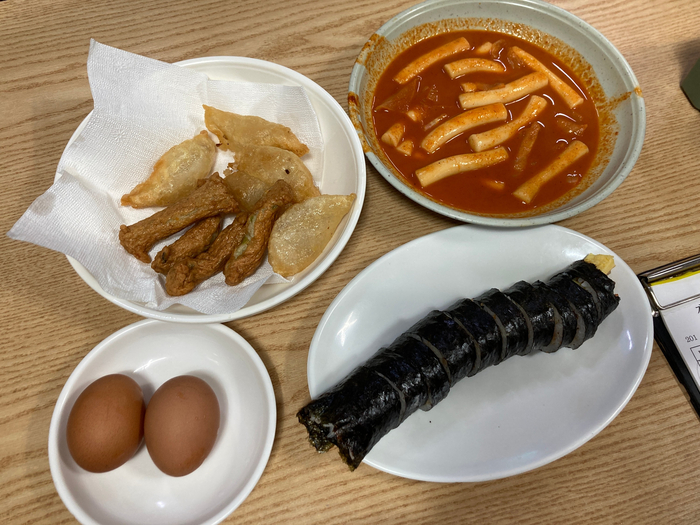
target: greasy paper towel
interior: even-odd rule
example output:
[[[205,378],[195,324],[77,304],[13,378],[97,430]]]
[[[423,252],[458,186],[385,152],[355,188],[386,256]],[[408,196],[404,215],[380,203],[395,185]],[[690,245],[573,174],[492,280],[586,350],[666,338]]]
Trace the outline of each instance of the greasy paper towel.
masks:
[[[85,266],[105,291],[120,298],[140,303],[152,309],[162,310],[177,302],[206,314],[232,313],[246,304],[255,291],[272,276],[271,282],[282,282],[266,261],[255,274],[236,287],[227,287],[221,274],[210,279],[185,296],[175,298],[165,295],[162,276],[126,252],[117,240],[120,224],[132,224],[154,213],[157,209],[134,209],[120,205],[120,197],[149,176],[156,161],[166,150],[205,129],[202,105],[206,104],[222,110],[257,116],[288,126],[311,151],[303,159],[318,183],[322,168],[322,140],[316,115],[303,87],[211,80],[203,73],[140,56],[91,41],[87,65],[88,74],[95,107],[83,129],[64,153],[57,168],[58,179],[47,192],[37,198],[8,234],[12,238],[31,242],[69,255]],[[233,158],[226,152],[219,152],[214,169],[220,172]],[[149,254],[154,255],[164,246],[172,242],[171,238],[157,244]]]

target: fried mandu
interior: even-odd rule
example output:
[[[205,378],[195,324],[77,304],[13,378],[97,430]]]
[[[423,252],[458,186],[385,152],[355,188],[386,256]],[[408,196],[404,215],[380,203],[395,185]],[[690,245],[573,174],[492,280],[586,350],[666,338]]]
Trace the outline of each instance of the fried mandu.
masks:
[[[248,212],[252,211],[256,204],[269,188],[273,184],[265,182],[242,171],[233,171],[229,169],[224,171],[225,176],[224,180],[230,190],[240,205],[242,209]]]
[[[166,246],[155,256],[151,266],[154,271],[166,275],[174,263],[180,259],[195,257],[208,249],[217,237],[220,231],[223,218],[221,215],[207,218],[195,224],[189,229],[178,239],[173,244]]]
[[[200,283],[222,271],[226,262],[230,258],[235,247],[241,243],[245,235],[248,215],[245,211],[237,214],[235,220],[221,232],[208,250],[200,254],[195,258],[187,258],[181,259],[174,263],[166,277],[165,291],[172,296],[180,296],[190,292]]]
[[[224,270],[226,284],[233,286],[242,282],[245,278],[254,273],[260,264],[266,252],[271,231],[274,223],[288,205],[295,202],[293,189],[283,180],[277,180],[258,203],[255,209],[248,218],[244,239],[234,251],[231,257],[226,264]]]
[[[280,275],[287,277],[297,274],[310,265],[321,253],[329,242],[342,218],[348,213],[355,199],[355,194],[348,195],[321,195],[292,206],[283,214],[275,224],[270,237],[268,258],[273,270]]]
[[[206,127],[219,138],[222,149],[232,150],[233,143],[278,147],[290,151],[299,157],[309,152],[308,147],[301,142],[288,127],[275,123],[270,122],[257,116],[246,116],[223,111],[204,105]]]
[[[121,200],[122,205],[137,208],[156,206],[167,206],[177,201],[195,189],[199,180],[209,175],[214,163],[216,155],[216,146],[205,130],[201,133],[171,148],[157,161],[151,174],[147,180],[137,185],[130,193],[123,196]]]
[[[219,174],[215,174],[199,187],[186,196],[175,203],[149,217],[130,226],[120,225],[119,241],[127,251],[143,262],[150,263],[151,259],[148,253],[155,243],[162,239],[166,238],[194,223],[205,218],[224,213],[234,213],[239,211],[238,203],[229,191]]]
[[[288,151],[276,147],[245,145],[238,144],[232,147],[236,160],[233,166],[236,170],[243,171],[250,175],[259,179],[270,186],[278,180],[283,180],[293,188],[296,202],[301,202],[307,198],[320,195],[320,191],[314,184],[312,175],[301,159]],[[234,169],[223,171],[226,176]]]

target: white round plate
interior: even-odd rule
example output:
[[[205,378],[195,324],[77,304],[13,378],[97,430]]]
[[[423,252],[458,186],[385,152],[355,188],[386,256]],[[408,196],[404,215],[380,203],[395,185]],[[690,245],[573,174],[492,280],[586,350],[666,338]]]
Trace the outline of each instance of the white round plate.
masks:
[[[647,367],[653,343],[651,308],[637,278],[625,262],[615,255],[616,266],[611,273],[621,300],[617,309],[603,322],[595,336],[575,351],[565,347],[556,353],[511,358],[455,385],[445,400],[428,412],[418,411],[384,437],[365,458],[364,463],[394,475],[420,480],[446,482],[483,481],[515,475],[549,463],[581,446],[608,425],[632,397]],[[445,309],[462,297],[473,297],[493,287],[502,289],[520,280],[543,280],[589,253],[615,254],[601,244],[574,231],[556,226],[500,230],[464,225],[428,235],[395,249],[369,266],[345,287],[326,311],[313,338],[308,357],[308,382],[312,398],[318,397],[433,309]]]
[[[267,464],[274,438],[276,423],[276,403],[270,378],[264,365],[254,349],[237,333],[220,324],[185,325],[146,320],[126,327],[101,342],[81,361],[67,381],[56,403],[49,430],[49,460],[52,477],[59,495],[70,512],[83,524],[120,525],[138,524],[165,525],[219,523],[239,506],[253,489]],[[122,373],[134,379],[141,387],[147,402],[158,387],[169,379],[181,375],[193,375],[203,379],[215,390],[221,409],[221,424],[214,448],[199,468],[187,476],[171,477],[161,472],[152,461],[144,444],[130,460],[115,470],[105,473],[90,473],[78,467],[70,455],[65,441],[67,419],[78,395],[94,380],[112,373]]]
[[[78,274],[90,287],[111,302],[127,310],[148,318],[181,323],[223,323],[257,314],[280,304],[300,292],[316,280],[336,259],[347,243],[357,223],[363,204],[366,185],[366,170],[363,150],[355,130],[347,114],[334,98],[312,80],[284,66],[261,60],[243,57],[206,57],[182,61],[176,64],[207,74],[211,80],[241,81],[303,86],[317,115],[324,144],[322,160],[324,166],[320,178],[320,191],[325,194],[356,194],[356,199],[349,214],[340,224],[333,238],[320,257],[308,268],[296,276],[292,283],[263,285],[253,296],[245,306],[235,312],[209,315],[200,313],[181,305],[176,305],[163,311],[147,308],[142,304],[122,299],[104,291],[97,281],[82,264],[69,256],[67,258]],[[75,131],[68,144],[75,140],[87,123],[89,115]]]

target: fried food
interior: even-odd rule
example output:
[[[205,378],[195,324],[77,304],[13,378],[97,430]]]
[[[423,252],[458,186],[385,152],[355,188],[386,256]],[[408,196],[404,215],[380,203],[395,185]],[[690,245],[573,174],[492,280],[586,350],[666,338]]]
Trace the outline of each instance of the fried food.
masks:
[[[295,204],[285,211],[275,223],[271,234],[268,247],[269,251],[268,255],[270,263],[274,271],[282,276],[287,277],[297,274],[310,265],[321,253],[329,242],[342,218],[348,213],[356,197],[355,193],[348,195],[326,195],[310,198],[301,203]]]
[[[301,142],[288,127],[275,123],[270,122],[257,116],[246,116],[220,110],[204,105],[206,127],[220,139],[222,149],[233,150],[233,143],[278,147],[291,152],[299,157],[309,152],[308,147]]]
[[[234,251],[224,268],[225,281],[229,285],[233,286],[242,282],[245,278],[254,273],[262,261],[267,249],[268,241],[274,223],[285,210],[288,205],[295,202],[293,189],[284,180],[278,180],[270,188],[256,206],[255,210],[248,217],[244,239]]]
[[[217,172],[199,187],[186,196],[175,203],[149,217],[130,226],[120,225],[119,240],[123,247],[131,254],[143,262],[150,263],[151,259],[148,252],[156,242],[169,236],[202,219],[224,213],[234,213],[239,211],[239,205]]]
[[[273,184],[265,182],[242,171],[234,171],[228,169],[224,171],[225,176],[224,180],[230,190],[244,211],[251,212],[256,204],[269,188]]]
[[[232,147],[236,160],[234,164],[235,168],[261,180],[270,186],[278,180],[283,180],[293,188],[296,201],[300,202],[309,197],[321,195],[314,183],[312,175],[301,159],[292,153],[280,148],[269,146],[260,146],[236,144]],[[226,176],[234,169],[223,171]]]
[[[155,257],[151,265],[152,269],[157,272],[166,275],[174,263],[180,259],[195,257],[208,249],[217,237],[220,231],[223,218],[221,215],[207,218],[195,224],[178,239],[172,244],[164,247]]]
[[[216,146],[205,130],[201,133],[169,149],[156,163],[151,174],[147,180],[137,185],[130,193],[123,196],[121,200],[122,205],[140,208],[155,206],[167,206],[177,201],[195,189],[199,180],[209,175],[214,163],[216,155]]]
[[[232,223],[221,232],[208,250],[193,258],[183,258],[175,262],[167,273],[165,288],[167,293],[172,296],[180,296],[190,292],[200,283],[222,271],[226,262],[230,258],[235,247],[239,245],[245,236],[248,216],[247,212],[239,212]]]

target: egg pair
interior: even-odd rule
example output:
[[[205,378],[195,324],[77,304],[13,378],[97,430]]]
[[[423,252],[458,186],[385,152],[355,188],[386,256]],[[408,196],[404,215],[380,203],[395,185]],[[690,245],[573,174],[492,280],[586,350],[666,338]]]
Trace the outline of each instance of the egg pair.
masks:
[[[220,422],[220,410],[218,400],[212,388],[203,380],[189,375],[179,376],[169,380],[159,387],[146,407],[141,389],[133,379],[121,374],[112,374],[94,381],[78,397],[70,413],[67,424],[66,435],[69,452],[78,465],[89,472],[106,472],[117,468],[133,457],[144,438],[149,455],[160,470],[171,476],[184,476],[196,470],[204,461],[212,449],[217,436]]]

